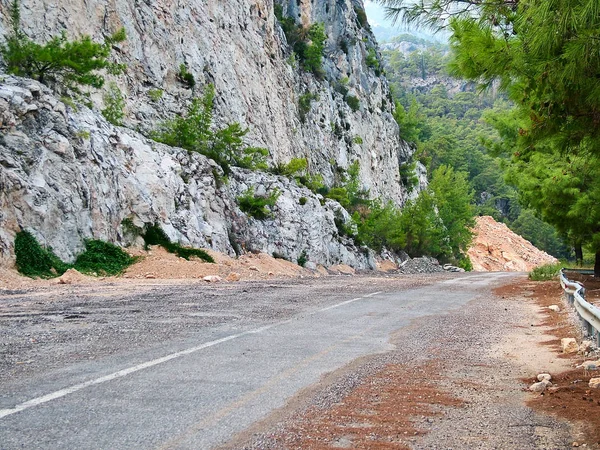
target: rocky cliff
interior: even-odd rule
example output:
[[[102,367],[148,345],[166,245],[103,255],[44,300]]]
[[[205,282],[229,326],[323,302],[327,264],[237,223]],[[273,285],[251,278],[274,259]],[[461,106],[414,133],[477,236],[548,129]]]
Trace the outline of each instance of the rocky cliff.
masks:
[[[10,256],[14,234],[21,227],[30,229],[61,256],[71,258],[81,249],[83,238],[92,237],[127,243],[120,223],[128,217],[138,224],[158,221],[171,237],[183,243],[233,253],[232,241],[240,241],[249,249],[280,252],[292,258],[306,250],[313,261],[328,264],[341,261],[359,267],[372,266],[372,260],[338,236],[333,220],[339,205],[329,201],[322,207],[315,195],[284,178],[236,169],[228,185],[218,186],[213,173],[216,166],[204,157],[164,146],[142,137],[160,121],[182,112],[207,83],[216,86],[215,116],[219,124],[237,122],[250,129],[250,144],[269,148],[271,164],[287,162],[293,157],[306,157],[312,172],[321,174],[330,186],[352,162],[359,161],[361,184],[375,196],[401,203],[407,198],[399,177],[399,164],[409,158],[411,150],[400,139],[386,80],[367,65],[366,56],[377,46],[370,31],[357,15],[363,6],[361,1],[341,0],[280,2],[285,15],[303,24],[323,23],[327,36],[322,77],[317,78],[295,66],[284,34],[274,14],[273,1],[265,0],[200,1],[68,0],[20,0],[25,34],[40,42],[64,31],[72,38],[86,33],[99,40],[124,26],[128,39],[115,48],[118,61],[127,64],[127,73],[114,79],[126,97],[126,129],[109,126],[97,112],[102,106],[102,92],[93,93],[94,110],[70,108],[39,84],[7,77],[0,85],[0,108],[2,136],[0,143],[0,242],[3,258]],[[277,186],[283,193],[275,206],[275,220],[261,222],[247,217],[236,207],[234,198],[250,186],[265,190]],[[335,87],[342,81],[360,103],[359,110],[353,111]],[[316,96],[304,121],[300,119],[298,100],[306,92]],[[176,74],[183,63],[193,75],[197,84],[193,90],[179,81]],[[305,197],[310,201],[300,206],[298,198]],[[4,16],[1,35],[9,25]]]

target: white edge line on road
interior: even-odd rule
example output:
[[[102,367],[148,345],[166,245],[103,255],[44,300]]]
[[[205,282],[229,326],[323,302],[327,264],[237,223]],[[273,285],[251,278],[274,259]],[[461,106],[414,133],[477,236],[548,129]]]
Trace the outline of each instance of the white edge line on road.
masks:
[[[269,329],[293,321],[290,319],[268,325],[252,330],[247,331],[204,343],[204,344],[174,353],[121,370],[105,376],[71,386],[40,397],[35,398],[19,404],[12,408],[0,410],[0,419],[32,407],[37,406],[74,393],[85,388],[123,377],[141,370],[149,368],[180,357],[232,340],[251,334],[255,334],[260,333]],[[369,298],[381,292],[376,292],[367,295],[349,300],[319,310],[314,313],[322,312],[348,304],[364,298]]]

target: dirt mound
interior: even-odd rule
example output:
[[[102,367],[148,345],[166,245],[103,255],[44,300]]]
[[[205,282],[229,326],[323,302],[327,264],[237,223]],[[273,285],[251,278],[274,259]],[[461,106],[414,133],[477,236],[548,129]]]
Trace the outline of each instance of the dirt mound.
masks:
[[[558,263],[557,259],[538,249],[529,242],[509,229],[505,224],[499,223],[489,216],[483,216],[477,218],[474,230],[475,234],[471,248],[467,251],[473,265],[473,270],[482,272],[489,271],[530,271],[534,268],[546,264]]]
[[[207,263],[195,258],[186,260],[175,255],[158,246],[152,246],[149,251],[137,251],[141,259],[125,271],[123,278],[150,279],[202,279],[207,276],[216,276],[233,281],[240,280],[274,278],[285,278],[305,276],[316,276],[313,272],[287,260],[278,259],[266,254],[247,254],[235,259],[221,253],[209,250],[206,251],[214,258],[215,263]]]

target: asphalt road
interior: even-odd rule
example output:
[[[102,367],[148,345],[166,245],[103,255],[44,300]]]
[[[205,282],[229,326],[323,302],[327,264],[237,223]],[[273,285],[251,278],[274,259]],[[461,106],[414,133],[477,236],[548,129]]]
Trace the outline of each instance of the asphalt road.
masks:
[[[38,292],[6,292],[0,295],[0,448],[71,449],[209,449],[226,443],[229,439],[282,406],[302,389],[317,384],[323,375],[344,366],[358,358],[391,349],[390,336],[416,318],[442,314],[467,306],[474,298],[489,294],[490,289],[513,278],[510,273],[383,277],[336,277],[314,280],[220,285],[96,286],[91,288],[61,287]]]

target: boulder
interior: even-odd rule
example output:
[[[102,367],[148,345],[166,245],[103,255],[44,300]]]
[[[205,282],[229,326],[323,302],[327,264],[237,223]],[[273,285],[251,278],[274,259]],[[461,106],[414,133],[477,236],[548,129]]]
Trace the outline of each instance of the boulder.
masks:
[[[584,340],[579,346],[579,352],[580,354],[584,354],[589,353],[592,349],[593,344],[592,342],[588,340]]]
[[[589,381],[589,387],[595,389],[600,389],[600,377],[594,377],[596,378],[591,378]]]
[[[537,379],[539,382],[546,381],[550,381],[552,378],[550,374],[546,373],[542,373],[537,375]]]
[[[222,278],[220,276],[216,275],[209,275],[204,277],[203,276],[203,280],[207,282],[218,282],[222,281]]]
[[[226,277],[226,281],[231,282],[235,282],[240,280],[241,278],[240,274],[236,272],[232,272]]]
[[[549,308],[548,309],[554,312],[560,312],[560,307],[557,305],[551,305],[547,307]]]
[[[579,349],[579,347],[575,338],[562,338],[561,341],[561,346],[562,352],[568,354],[573,353],[577,353]]]

